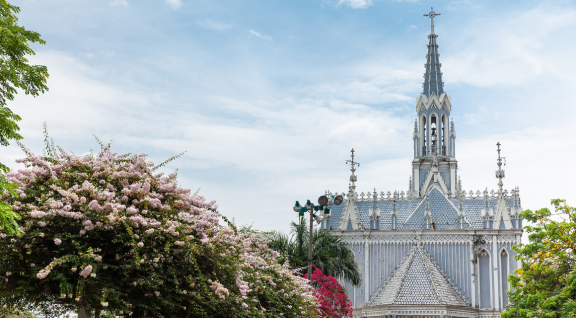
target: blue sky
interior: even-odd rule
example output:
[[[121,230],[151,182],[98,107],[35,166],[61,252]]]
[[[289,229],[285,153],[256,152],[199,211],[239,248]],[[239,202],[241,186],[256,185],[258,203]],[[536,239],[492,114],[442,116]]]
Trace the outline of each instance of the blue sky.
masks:
[[[243,224],[253,223],[258,230],[287,230],[289,222],[297,219],[291,208],[295,200],[315,199],[326,190],[347,191],[349,171],[344,163],[352,146],[357,150],[359,191],[380,191],[407,190],[410,168],[415,101],[421,89],[430,19],[422,17],[433,6],[442,15],[434,20],[446,90],[452,99],[452,114],[457,132],[457,157],[464,190],[496,189],[495,142],[500,141],[508,161],[505,188],[520,187],[523,208],[548,207],[550,198],[565,198],[576,205],[572,182],[576,177],[576,169],[571,160],[576,153],[574,132],[576,69],[575,57],[576,7],[574,1],[499,1],[259,0],[93,0],[13,0],[22,10],[19,23],[41,34],[48,44],[34,47],[38,53],[31,61],[49,66],[51,91],[37,98],[19,96],[10,106],[24,118],[21,124],[25,144],[40,153],[42,148],[42,124],[45,120],[56,143],[79,154],[98,147],[91,134],[113,141],[117,152],[147,152],[155,163],[186,149],[186,155],[168,166],[167,171],[179,168],[181,185],[219,202],[221,212]],[[0,161],[9,163],[22,156],[17,146],[0,149]]]

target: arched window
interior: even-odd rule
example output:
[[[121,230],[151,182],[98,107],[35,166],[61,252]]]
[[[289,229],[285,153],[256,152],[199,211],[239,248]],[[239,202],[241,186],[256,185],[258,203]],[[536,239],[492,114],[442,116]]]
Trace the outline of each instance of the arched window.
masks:
[[[420,156],[422,156],[426,155],[426,150],[427,150],[426,146],[427,132],[427,119],[425,115],[422,115],[420,119],[420,128],[419,132],[420,136]]]
[[[490,261],[490,256],[489,252],[484,248],[479,254],[478,265],[478,269],[479,275],[478,279],[479,283],[479,302],[480,308],[484,309],[488,309],[492,308],[492,279]]]
[[[445,113],[444,115],[443,113],[441,120],[442,128],[442,153],[443,155],[447,155],[449,150],[448,143],[448,137],[449,131],[448,118]]]
[[[501,268],[501,295],[502,303],[503,307],[507,305],[508,303],[507,290],[509,289],[507,280],[508,278],[509,260],[509,256],[508,252],[504,249],[503,249],[500,254]]]
[[[437,118],[435,114],[432,114],[431,118],[430,119],[430,142],[429,147],[431,152],[433,152],[435,148],[433,148],[438,146],[438,125]],[[437,147],[436,150],[437,152]]]

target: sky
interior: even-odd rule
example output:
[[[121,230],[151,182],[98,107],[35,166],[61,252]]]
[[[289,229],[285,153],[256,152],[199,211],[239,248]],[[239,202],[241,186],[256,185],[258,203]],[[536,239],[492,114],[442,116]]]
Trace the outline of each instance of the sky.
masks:
[[[456,131],[456,156],[464,190],[497,189],[496,142],[502,143],[502,154],[507,160],[504,188],[519,186],[523,209],[550,208],[550,199],[561,198],[576,206],[573,183],[576,179],[576,166],[570,161],[576,154],[576,138],[574,134],[576,71],[575,55],[576,3],[572,1],[489,1],[271,0],[14,0],[10,3],[22,7],[18,23],[41,34],[47,45],[32,45],[37,53],[29,61],[48,66],[50,91],[36,98],[20,94],[9,106],[24,119],[20,123],[24,144],[39,154],[43,148],[43,122],[58,145],[80,155],[98,147],[93,135],[105,141],[111,140],[117,153],[147,153],[156,164],[185,150],[185,155],[166,166],[166,173],[179,169],[179,184],[219,203],[219,211],[239,224],[253,224],[254,229],[288,231],[290,222],[298,219],[292,208],[294,201],[315,200],[326,191],[347,192],[350,172],[346,162],[353,147],[359,162],[357,192],[407,190],[413,151],[412,136],[416,99],[421,93],[430,22],[424,15],[432,8],[442,15],[434,19],[445,90],[452,100],[452,116]],[[0,149],[0,161],[15,169],[22,168],[13,161],[24,156],[14,143]]]

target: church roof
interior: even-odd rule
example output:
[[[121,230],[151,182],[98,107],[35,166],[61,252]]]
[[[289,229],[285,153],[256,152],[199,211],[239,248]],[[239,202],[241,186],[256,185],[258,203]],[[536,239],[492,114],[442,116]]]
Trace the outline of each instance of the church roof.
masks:
[[[456,222],[460,203],[458,199],[446,197],[438,187],[433,187],[428,194],[429,206],[432,218],[436,225],[438,230],[458,230]],[[426,222],[424,212],[426,208],[426,198],[402,198],[398,197],[396,201],[397,230],[426,230]],[[465,220],[463,229],[483,229],[482,210],[486,208],[486,202],[490,209],[495,209],[498,199],[493,195],[486,197],[478,192],[476,195],[470,194],[462,199],[462,207]],[[392,230],[392,213],[394,209],[394,202],[392,198],[383,198],[379,197],[375,204],[380,213],[379,230]],[[360,225],[366,229],[370,229],[370,211],[373,207],[374,203],[371,198],[359,198],[354,202]],[[334,231],[339,228],[345,204],[331,206],[331,217],[329,225]],[[507,209],[519,212],[520,208],[515,200],[514,196],[506,196]]]
[[[399,305],[437,305],[460,306],[469,306],[469,304],[457,290],[447,277],[429,255],[425,252],[421,246],[418,245],[413,247],[410,252],[395,270],[390,277],[378,290],[368,306],[377,306],[398,304]]]

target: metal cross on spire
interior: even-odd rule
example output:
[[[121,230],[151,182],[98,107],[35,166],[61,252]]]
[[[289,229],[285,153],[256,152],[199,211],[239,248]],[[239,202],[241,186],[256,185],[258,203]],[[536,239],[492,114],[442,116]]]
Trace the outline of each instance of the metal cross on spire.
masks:
[[[431,7],[431,12],[427,14],[422,15],[431,19],[431,34],[434,34],[434,25],[433,21],[434,17],[441,15],[440,13],[436,13],[433,11],[433,7]]]
[[[346,163],[346,164],[350,163],[351,165],[351,169],[353,176],[354,174],[355,170],[356,172],[355,166],[356,164],[359,168],[360,164],[360,163],[354,161],[354,152],[355,152],[353,148],[352,147],[351,154],[351,160],[347,160]]]

